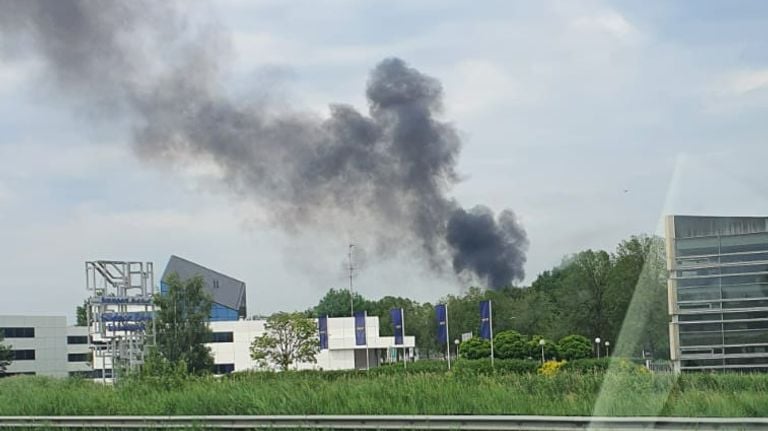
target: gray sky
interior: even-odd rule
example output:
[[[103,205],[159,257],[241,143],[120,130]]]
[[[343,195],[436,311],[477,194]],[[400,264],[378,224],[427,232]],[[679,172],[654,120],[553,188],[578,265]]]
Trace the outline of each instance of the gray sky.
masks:
[[[495,210],[514,208],[530,238],[525,284],[570,253],[587,248],[611,248],[628,235],[657,232],[660,216],[666,213],[767,215],[767,184],[768,38],[768,4],[764,2],[492,2],[400,1],[378,2],[326,1],[298,2],[229,0],[210,4],[231,37],[233,70],[226,89],[241,98],[270,98],[277,104],[326,116],[329,102],[347,102],[367,112],[364,90],[369,71],[383,58],[395,55],[442,82],[447,99],[443,119],[453,122],[465,140],[458,167],[463,179],[451,193],[465,206],[484,204]],[[55,95],[35,59],[0,56],[0,288],[0,313],[68,314],[84,297],[84,261],[92,258],[154,261],[158,278],[170,254],[177,254],[246,281],[250,315],[314,305],[328,288],[347,286],[341,267],[350,241],[359,242],[356,236],[321,231],[283,232],[271,226],[260,208],[233,195],[217,181],[217,169],[199,163],[183,168],[138,162],[129,146],[129,125],[118,122],[96,122]],[[464,287],[450,275],[434,276],[423,263],[408,256],[385,259],[370,255],[355,284],[365,296],[399,295],[431,301]]]

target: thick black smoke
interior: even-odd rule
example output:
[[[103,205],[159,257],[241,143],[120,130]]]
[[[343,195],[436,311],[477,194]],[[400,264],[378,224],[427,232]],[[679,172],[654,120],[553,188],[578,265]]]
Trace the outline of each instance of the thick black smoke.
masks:
[[[465,212],[447,194],[458,178],[455,168],[461,143],[454,127],[439,120],[443,95],[441,84],[395,58],[383,60],[371,72],[366,92],[369,104],[368,116],[342,103],[331,105],[329,118],[319,118],[298,112],[285,112],[227,95],[221,88],[226,72],[227,37],[215,23],[177,9],[190,5],[149,1],[25,0],[0,0],[0,34],[3,51],[11,58],[33,52],[46,63],[47,77],[62,95],[92,112],[124,116],[133,122],[136,153],[145,160],[187,164],[202,160],[216,162],[234,191],[260,204],[281,226],[293,228],[312,225],[334,228],[352,223],[372,233],[380,250],[415,248],[421,251],[438,270],[452,257],[456,272],[470,271],[494,288],[522,278],[526,247],[525,234],[510,211],[502,212],[497,224],[489,210]]]
[[[487,280],[489,286],[497,288],[506,286],[511,280],[521,276],[524,272],[525,252],[529,243],[525,232],[518,223],[513,212],[505,210],[499,214],[498,222],[494,220],[493,214],[487,207],[477,206],[468,212],[460,208],[454,211],[450,217],[447,228],[447,240],[452,249],[460,252],[454,252],[453,265],[457,274],[468,269],[481,278]]]

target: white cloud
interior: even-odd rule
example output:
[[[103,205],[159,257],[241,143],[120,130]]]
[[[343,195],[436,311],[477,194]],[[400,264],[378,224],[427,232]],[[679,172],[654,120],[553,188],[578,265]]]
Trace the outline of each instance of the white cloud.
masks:
[[[59,142],[42,142],[29,140],[25,137],[19,142],[15,142],[0,146],[0,165],[3,177],[20,179],[29,178],[52,177],[89,178],[96,174],[104,172],[104,166],[117,166],[127,163],[135,163],[128,149],[120,144],[112,143],[91,144]],[[66,136],[61,139],[66,140]]]
[[[636,28],[621,14],[615,11],[609,10],[604,10],[596,13],[577,17],[571,21],[571,25],[576,29],[591,32],[601,32],[606,33],[618,38],[627,38],[637,33]]]
[[[0,96],[5,96],[11,94],[20,92],[33,82],[35,77],[39,74],[40,68],[40,63],[33,60],[18,61],[6,62],[0,61]]]
[[[725,80],[724,90],[729,93],[735,95],[742,95],[754,91],[768,88],[768,69],[759,69],[755,70],[745,70],[732,73],[727,76]]]
[[[10,190],[7,185],[6,185],[2,182],[0,182],[0,207],[1,207],[8,204],[12,198],[12,194]]]
[[[449,114],[476,114],[484,110],[489,109],[504,101],[508,101],[519,97],[518,88],[511,75],[492,62],[486,60],[470,59],[457,63],[446,79],[445,86],[449,90],[447,96],[447,107]]]

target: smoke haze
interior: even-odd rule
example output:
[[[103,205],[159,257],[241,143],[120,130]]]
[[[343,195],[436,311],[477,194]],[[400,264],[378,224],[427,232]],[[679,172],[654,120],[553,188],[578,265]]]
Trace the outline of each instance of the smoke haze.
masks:
[[[132,123],[135,153],[142,159],[183,165],[198,160],[212,161],[222,170],[225,182],[238,194],[266,209],[275,223],[288,230],[314,226],[340,230],[346,223],[361,226],[373,236],[378,251],[417,250],[434,270],[442,270],[450,260],[457,274],[472,276],[496,289],[523,278],[527,237],[511,210],[503,210],[497,218],[484,206],[465,211],[448,194],[458,179],[456,165],[461,143],[454,126],[439,119],[443,98],[442,84],[395,57],[383,60],[371,71],[366,90],[370,112],[365,114],[348,105],[331,103],[327,119],[300,112],[277,111],[264,104],[229,96],[221,89],[228,65],[227,33],[213,20],[180,10],[189,4],[133,1],[39,0],[0,0],[0,44],[8,59],[33,54],[46,64],[47,81],[54,82],[59,95],[93,114],[126,118]]]

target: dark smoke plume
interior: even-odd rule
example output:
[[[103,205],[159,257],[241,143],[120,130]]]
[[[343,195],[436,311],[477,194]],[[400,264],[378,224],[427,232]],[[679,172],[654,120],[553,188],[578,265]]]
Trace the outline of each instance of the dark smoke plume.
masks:
[[[465,211],[447,194],[458,178],[455,168],[461,143],[454,127],[439,120],[443,94],[441,84],[395,58],[383,60],[371,72],[366,91],[369,104],[368,116],[345,104],[331,104],[328,119],[297,112],[284,112],[229,96],[221,89],[226,68],[227,37],[215,23],[178,10],[190,4],[147,1],[27,0],[0,0],[0,47],[10,58],[32,52],[45,62],[47,77],[64,97],[92,113],[123,116],[132,120],[136,153],[144,160],[184,164],[202,160],[216,162],[233,190],[269,211],[276,223],[288,228],[315,225],[334,228],[350,223],[365,227],[375,237],[378,251],[407,247],[421,250],[433,268],[440,269],[451,257],[457,273],[470,272],[495,289],[522,278],[527,244],[525,233],[509,210],[502,212],[497,223],[488,209]]]
[[[495,287],[503,287],[523,273],[523,265],[525,261],[524,251],[527,247],[528,241],[525,232],[518,223],[514,214],[509,210],[502,211],[496,222],[491,211],[487,207],[477,206],[468,212],[460,208],[454,211],[450,217],[447,228],[447,241],[453,249],[460,252],[454,253],[453,265],[458,274],[465,270],[470,270],[478,276],[488,280],[489,285]]]

